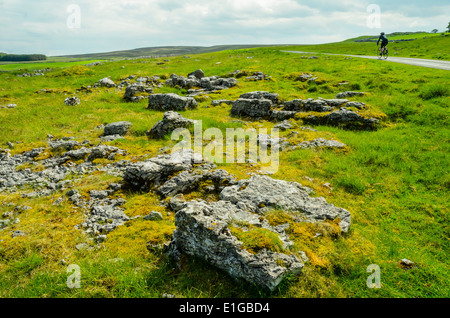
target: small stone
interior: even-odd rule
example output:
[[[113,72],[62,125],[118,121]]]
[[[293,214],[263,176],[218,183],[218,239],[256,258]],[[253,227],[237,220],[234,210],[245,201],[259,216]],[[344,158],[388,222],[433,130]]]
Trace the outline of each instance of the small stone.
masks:
[[[400,266],[405,269],[410,269],[415,268],[417,267],[413,261],[406,259],[402,259],[400,262]]]
[[[144,220],[151,221],[155,221],[162,220],[163,218],[162,214],[160,212],[152,211],[150,214],[144,217]]]
[[[119,121],[121,122],[117,122],[109,124],[104,127],[104,132],[103,136],[110,136],[117,135],[124,136],[129,130],[132,125],[132,123],[127,121]]]
[[[105,235],[100,235],[96,237],[95,236],[94,241],[99,244],[104,242],[105,240],[106,242],[107,236]]]
[[[175,212],[176,212],[183,208],[185,203],[186,203],[185,196],[184,198],[183,194],[177,194],[176,196],[172,197],[169,201],[169,205],[171,209]]]
[[[64,200],[64,197],[62,197],[58,198],[58,199],[54,201],[52,205],[54,205],[54,206],[62,204]]]
[[[116,84],[108,77],[102,79],[97,83],[102,87],[106,87],[111,88],[116,86]]]
[[[24,237],[28,235],[22,231],[18,230],[16,232],[15,230],[12,234],[12,238],[20,237]]]
[[[81,101],[80,100],[78,97],[69,97],[67,98],[66,98],[64,102],[66,106],[67,105],[70,106],[74,106],[80,104]]]
[[[88,248],[88,244],[86,243],[81,243],[76,245],[76,249],[80,251],[83,250],[87,250]]]

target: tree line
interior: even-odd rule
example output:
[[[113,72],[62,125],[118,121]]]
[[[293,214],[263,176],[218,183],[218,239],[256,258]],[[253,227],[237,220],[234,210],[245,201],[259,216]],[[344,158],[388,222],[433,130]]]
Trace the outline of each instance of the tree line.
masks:
[[[32,61],[45,60],[47,59],[46,55],[40,54],[0,54],[0,61]]]

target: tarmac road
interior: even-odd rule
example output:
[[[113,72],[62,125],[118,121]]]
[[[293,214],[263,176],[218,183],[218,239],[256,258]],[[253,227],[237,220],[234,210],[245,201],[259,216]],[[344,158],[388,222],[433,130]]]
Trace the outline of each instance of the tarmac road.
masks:
[[[388,57],[387,61],[383,59],[380,61],[387,62],[393,62],[412,65],[445,70],[450,70],[450,61],[446,61],[426,59],[413,58],[395,57]],[[380,58],[377,56],[350,55],[346,54],[319,53],[313,52],[290,51],[284,51],[282,52],[301,54],[316,54],[339,55],[352,57],[372,59],[378,59]]]

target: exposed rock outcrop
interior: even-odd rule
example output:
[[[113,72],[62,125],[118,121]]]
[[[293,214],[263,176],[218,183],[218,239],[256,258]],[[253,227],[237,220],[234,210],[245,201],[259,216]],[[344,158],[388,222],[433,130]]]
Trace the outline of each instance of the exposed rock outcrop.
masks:
[[[376,130],[379,124],[379,120],[375,118],[366,118],[353,111],[349,110],[345,108],[340,109],[332,112],[324,116],[319,116],[311,115],[303,119],[305,123],[316,125],[320,125],[321,124],[326,125],[337,126],[350,129],[367,130]]]
[[[164,113],[163,120],[155,124],[147,135],[151,138],[162,138],[173,131],[178,128],[187,128],[194,125],[195,121],[188,119],[184,118],[181,114],[173,111],[168,112]]]
[[[77,97],[69,97],[65,99],[64,104],[68,106],[75,106],[81,103],[80,99]]]
[[[189,74],[187,78],[173,74],[170,77],[170,79],[166,80],[166,86],[171,86],[173,87],[178,86],[182,88],[189,89],[197,88],[199,89],[203,89],[206,91],[211,91],[222,90],[230,88],[236,86],[238,82],[235,78],[223,78],[216,76],[206,77],[201,69]]]
[[[127,121],[119,121],[121,122],[117,122],[109,124],[104,127],[104,131],[103,136],[109,136],[116,135],[123,136],[127,134],[132,125],[132,123]]]
[[[191,97],[183,97],[173,93],[169,93],[165,94],[156,94],[150,95],[148,99],[149,101],[148,105],[148,109],[163,111],[181,111],[191,109],[195,109],[198,105],[197,101]]]
[[[292,214],[295,222],[317,223],[328,220],[337,222],[341,232],[347,232],[351,222],[350,212],[326,202],[323,198],[310,197],[312,190],[297,183],[278,180],[265,176],[256,175],[246,180],[239,180],[214,165],[198,159],[196,164],[193,159],[195,155],[190,151],[185,151],[175,155],[164,155],[142,162],[129,165],[124,174],[125,185],[138,190],[155,191],[164,198],[170,198],[168,206],[176,212],[175,219],[176,226],[171,243],[166,246],[166,252],[177,261],[182,253],[198,257],[225,271],[232,277],[246,280],[262,288],[274,289],[286,275],[300,272],[307,258],[302,251],[295,255],[288,250],[293,243],[286,231],[290,224],[272,226],[264,216],[275,209],[280,209]],[[247,247],[245,241],[239,238],[236,231],[266,235],[273,242],[256,249]],[[217,194],[217,201],[207,202],[200,199],[189,201],[185,201],[183,194],[208,190]]]
[[[137,102],[143,99],[150,94],[153,93],[153,87],[149,86],[143,82],[138,81],[126,87],[124,95],[124,99],[131,102]]]

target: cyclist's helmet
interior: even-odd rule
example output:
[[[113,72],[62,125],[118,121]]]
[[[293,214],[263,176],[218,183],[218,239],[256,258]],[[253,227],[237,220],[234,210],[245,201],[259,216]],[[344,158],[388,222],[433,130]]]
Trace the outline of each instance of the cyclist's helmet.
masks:
[[[385,35],[385,32],[382,32],[379,34],[384,35]]]

